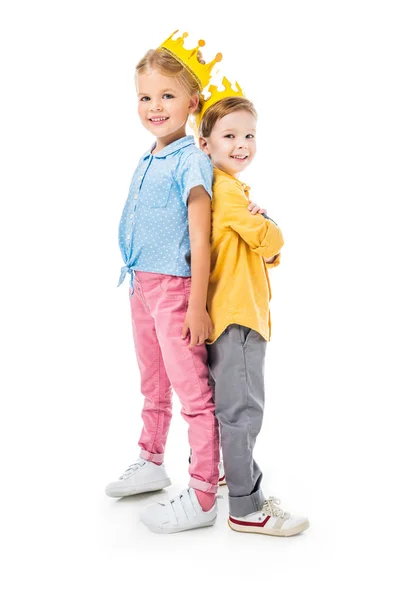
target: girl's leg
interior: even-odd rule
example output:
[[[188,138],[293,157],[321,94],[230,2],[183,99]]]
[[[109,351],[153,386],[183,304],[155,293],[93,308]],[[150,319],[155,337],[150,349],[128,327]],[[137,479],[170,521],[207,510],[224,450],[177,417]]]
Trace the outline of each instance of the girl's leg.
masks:
[[[219,431],[215,413],[215,407],[208,379],[207,352],[205,345],[199,346],[189,349],[187,340],[182,340],[181,334],[188,305],[190,290],[190,278],[185,278],[160,275],[160,285],[157,293],[147,296],[155,321],[156,331],[168,377],[182,404],[181,414],[188,424],[189,443],[192,450],[192,456],[189,469],[190,477],[189,485],[196,490],[198,499],[204,510],[214,501],[218,483],[219,441]],[[201,493],[210,494],[207,500]]]
[[[140,457],[160,465],[163,461],[166,441],[172,413],[172,405],[171,401],[172,393],[171,385],[167,375],[156,333],[155,323],[148,306],[140,282],[138,275],[135,279],[135,287],[131,302],[132,323],[136,354],[141,377],[141,391],[144,397],[144,404],[142,412],[143,426],[139,442],[141,450]]]
[[[246,327],[234,324],[229,326],[215,342],[207,347],[208,351],[210,371],[215,383],[215,392],[216,414],[220,424],[222,453],[223,454],[226,480],[229,492],[230,515],[239,517],[260,510],[265,500],[260,486],[262,477],[261,471],[253,457],[253,449],[262,423],[264,408],[264,367],[266,342],[260,334]]]

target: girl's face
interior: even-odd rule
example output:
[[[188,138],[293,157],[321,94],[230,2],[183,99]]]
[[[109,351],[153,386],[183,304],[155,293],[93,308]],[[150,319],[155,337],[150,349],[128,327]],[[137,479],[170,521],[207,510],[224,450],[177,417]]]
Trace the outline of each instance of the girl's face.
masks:
[[[256,152],[256,118],[249,112],[245,110],[238,110],[223,117],[216,122],[209,138],[200,138],[200,146],[209,156],[214,166],[231,175],[236,176],[250,164]]]
[[[190,97],[184,92],[176,78],[163,75],[156,70],[151,69],[145,73],[138,75],[137,80],[138,104],[138,111],[141,122],[157,139],[157,150],[186,135],[185,128],[189,114],[193,113],[197,107],[199,99],[197,95]]]

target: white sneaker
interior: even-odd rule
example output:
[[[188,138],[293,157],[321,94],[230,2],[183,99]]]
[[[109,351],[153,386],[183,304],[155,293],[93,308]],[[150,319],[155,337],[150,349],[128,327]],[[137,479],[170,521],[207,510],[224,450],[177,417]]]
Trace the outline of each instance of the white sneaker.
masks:
[[[220,486],[227,485],[226,480],[223,463],[222,459],[219,463],[218,467],[219,469],[219,474],[218,485]]]
[[[214,525],[217,515],[217,501],[208,512],[203,511],[199,503],[195,492],[193,488],[185,488],[179,495],[164,503],[155,503],[147,506],[144,510],[140,517],[142,522],[151,530],[158,533],[174,533],[197,528],[210,526]]]
[[[147,492],[160,490],[171,485],[171,481],[168,476],[164,465],[157,465],[154,463],[140,458],[132,464],[128,468],[118,480],[107,485],[105,492],[108,496],[117,498],[122,497],[139,494]]]
[[[269,497],[264,504],[262,510],[239,518],[235,517],[229,516],[228,523],[231,529],[239,532],[258,533],[276,536],[287,537],[295,535],[305,530],[309,527],[309,523],[307,519],[302,517],[293,517],[288,513],[279,508],[280,500],[273,497]]]

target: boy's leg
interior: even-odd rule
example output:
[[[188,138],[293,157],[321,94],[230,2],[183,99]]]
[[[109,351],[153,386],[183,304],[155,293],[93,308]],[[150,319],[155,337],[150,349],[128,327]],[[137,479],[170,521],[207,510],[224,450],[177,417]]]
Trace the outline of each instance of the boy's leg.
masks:
[[[264,407],[264,366],[266,347],[266,341],[257,332],[246,327],[234,324],[229,326],[215,342],[207,347],[209,360],[210,371],[215,382],[215,394],[216,414],[220,424],[222,453],[224,458],[225,475],[229,491],[230,515],[239,517],[260,510],[266,500],[260,487],[262,476],[261,470],[253,458],[254,445],[262,423]]]

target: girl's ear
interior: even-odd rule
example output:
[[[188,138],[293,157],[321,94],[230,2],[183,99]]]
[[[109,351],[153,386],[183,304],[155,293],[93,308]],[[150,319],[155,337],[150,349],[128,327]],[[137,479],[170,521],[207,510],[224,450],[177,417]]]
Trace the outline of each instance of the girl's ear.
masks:
[[[202,137],[199,137],[199,145],[201,149],[202,150],[208,155],[210,156],[210,153],[208,148],[208,144],[206,138]]]
[[[199,98],[198,94],[194,94],[194,95],[190,97],[189,109],[189,113],[192,114],[195,112],[199,104]]]

